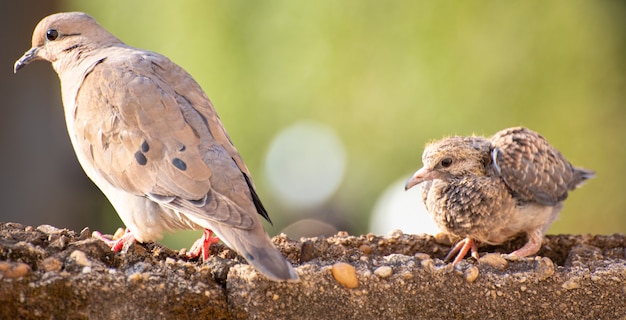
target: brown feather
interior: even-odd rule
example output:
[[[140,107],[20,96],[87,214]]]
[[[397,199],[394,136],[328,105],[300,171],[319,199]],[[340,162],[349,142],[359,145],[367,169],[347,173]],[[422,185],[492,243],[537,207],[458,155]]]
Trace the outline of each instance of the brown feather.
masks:
[[[270,220],[255,191],[249,171],[228,136],[211,102],[193,78],[184,70],[162,55],[129,47],[109,33],[86,14],[74,12],[55,14],[44,18],[36,27],[33,36],[33,47],[15,63],[15,72],[33,60],[50,60],[61,81],[63,101],[68,132],[78,159],[85,172],[107,196],[134,237],[141,242],[158,238],[163,231],[190,228],[211,229],[227,244],[237,251],[259,270],[274,280],[297,280],[297,274],[272,243],[262,226],[258,214]],[[47,38],[48,30],[54,30],[58,37]]]
[[[465,243],[471,244],[474,240],[484,243],[499,244],[521,233],[528,234],[528,244],[510,255],[520,257],[536,253],[541,244],[541,239],[562,208],[562,202],[567,198],[568,192],[593,176],[593,172],[573,167],[568,161],[539,134],[528,129],[519,127],[502,130],[489,139],[482,137],[451,137],[430,143],[425,148],[422,159],[424,166],[407,181],[406,188],[422,183],[422,197],[428,211],[443,232],[468,239]]]

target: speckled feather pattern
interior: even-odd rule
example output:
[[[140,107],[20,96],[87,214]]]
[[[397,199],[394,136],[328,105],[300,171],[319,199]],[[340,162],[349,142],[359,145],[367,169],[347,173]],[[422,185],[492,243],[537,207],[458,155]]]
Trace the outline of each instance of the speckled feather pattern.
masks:
[[[567,198],[569,190],[572,190],[583,181],[583,172],[572,167],[562,154],[548,143],[546,139],[537,133],[520,127],[503,130],[495,134],[490,140],[493,150],[493,156],[502,178],[510,188],[516,198],[524,202],[537,203],[542,205],[553,206]]]
[[[478,137],[452,137],[433,142],[427,145],[423,154],[424,166],[417,174],[416,182],[422,182],[422,195],[426,208],[442,231],[462,238],[471,238],[483,243],[499,244],[521,233],[528,233],[529,237],[538,235],[543,236],[547,228],[556,218],[569,191],[574,189],[587,179],[593,176],[592,172],[574,167],[553,147],[539,134],[526,128],[518,127],[502,130],[490,138]]]

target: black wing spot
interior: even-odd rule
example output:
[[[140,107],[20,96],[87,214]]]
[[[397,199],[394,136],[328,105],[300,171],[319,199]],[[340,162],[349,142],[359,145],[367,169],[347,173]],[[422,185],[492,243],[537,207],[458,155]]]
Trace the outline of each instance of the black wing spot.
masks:
[[[246,174],[242,172],[242,173],[251,193],[252,199],[256,209],[257,209],[257,213],[267,220],[271,225],[273,223],[272,222],[268,214],[254,188],[251,183],[250,179]]]
[[[143,166],[147,164],[147,159],[144,154],[140,151],[137,151],[134,155],[134,156],[136,160],[139,165]]]
[[[149,151],[150,148],[148,142],[144,140],[142,144],[141,145],[141,151],[145,153]]]
[[[172,164],[177,168],[182,171],[184,171],[188,168],[187,167],[186,163],[182,160],[178,158],[174,158],[172,161]]]
[[[179,150],[180,152],[184,152],[186,150],[186,146],[184,145],[182,145]]]

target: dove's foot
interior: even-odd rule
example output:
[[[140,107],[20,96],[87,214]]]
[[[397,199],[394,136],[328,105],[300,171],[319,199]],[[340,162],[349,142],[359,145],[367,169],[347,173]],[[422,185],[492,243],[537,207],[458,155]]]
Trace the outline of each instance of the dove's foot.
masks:
[[[507,255],[506,258],[510,260],[515,260],[532,255],[538,252],[541,247],[542,242],[543,238],[543,233],[541,229],[538,229],[527,233],[528,241],[524,246],[517,250]]]
[[[221,240],[218,238],[213,236],[213,231],[208,229],[204,229],[203,235],[200,239],[196,240],[192,246],[187,253],[187,257],[191,258],[195,258],[202,255],[203,261],[207,260],[210,252],[210,245],[218,242]]]
[[[479,256],[477,248],[477,242],[473,239],[468,237],[460,241],[453,247],[444,260],[447,261],[458,252],[458,253],[452,264],[455,265],[461,261],[471,249],[471,256],[478,260]]]
[[[125,244],[125,243],[129,242],[131,243],[135,240],[134,236],[130,231],[130,229],[126,229],[123,235],[115,239],[115,235],[112,239],[104,235],[98,231],[94,231],[92,235],[95,238],[97,238],[103,241],[110,247],[112,251],[118,252],[121,251]]]

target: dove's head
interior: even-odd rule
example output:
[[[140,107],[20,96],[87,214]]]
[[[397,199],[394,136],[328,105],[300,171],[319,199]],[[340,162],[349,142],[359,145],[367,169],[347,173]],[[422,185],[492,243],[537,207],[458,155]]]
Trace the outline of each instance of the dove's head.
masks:
[[[29,63],[36,60],[45,60],[55,64],[55,62],[71,59],[77,60],[82,54],[101,47],[118,43],[121,43],[118,39],[103,28],[90,16],[81,12],[67,12],[54,14],[46,17],[39,22],[34,31],[32,38],[32,48],[25,53],[22,57],[15,62],[14,69],[14,73]],[[72,61],[66,61],[67,64]]]
[[[423,167],[416,172],[412,177],[408,179],[405,185],[406,190],[422,182],[437,179],[446,180],[458,178],[468,175],[484,175],[486,165],[490,160],[490,142],[482,137],[450,137],[427,144],[422,157]]]

